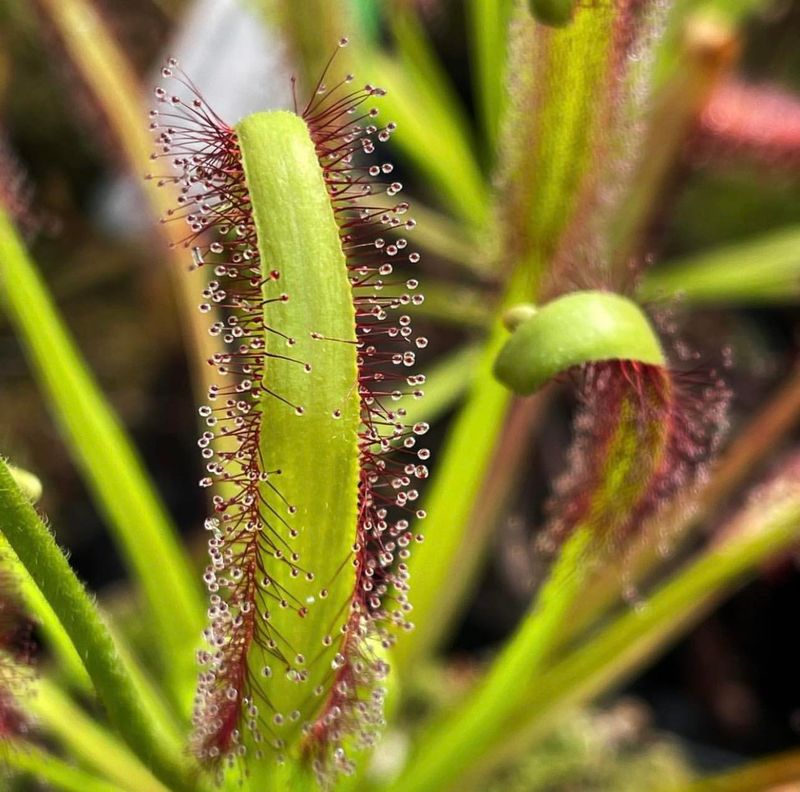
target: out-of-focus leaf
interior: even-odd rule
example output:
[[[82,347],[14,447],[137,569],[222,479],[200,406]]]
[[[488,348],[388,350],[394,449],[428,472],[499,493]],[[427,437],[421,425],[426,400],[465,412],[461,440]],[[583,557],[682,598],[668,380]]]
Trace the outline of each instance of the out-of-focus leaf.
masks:
[[[71,755],[80,759],[82,763],[118,785],[119,789],[131,792],[168,792],[168,788],[156,779],[145,765],[100,724],[92,719],[51,682],[46,678],[42,678],[37,683],[28,703],[31,711],[36,717],[41,729],[68,749]]]
[[[92,377],[56,311],[42,281],[9,220],[0,213],[0,297],[23,344],[32,367],[73,454],[128,563],[146,596],[148,618],[152,620],[154,642],[176,691],[190,695],[195,673],[193,650],[202,630],[204,610],[199,588],[169,518],[127,436]]]
[[[410,424],[422,421],[430,423],[437,419],[462,397],[471,385],[481,356],[481,348],[476,345],[465,346],[436,363],[428,371],[424,388],[424,398],[418,400],[413,397],[406,396],[402,401],[402,405],[406,410],[405,420]]]
[[[77,68],[106,119],[131,175],[139,182],[156,218],[163,218],[176,204],[177,196],[168,185],[159,189],[156,181],[143,179],[153,165],[150,156],[156,144],[147,127],[147,109],[141,99],[141,87],[131,65],[102,19],[89,0],[39,0],[62,40],[69,56]],[[185,336],[190,352],[189,361],[197,390],[204,399],[210,385],[210,367],[205,363],[217,351],[214,340],[207,332],[208,313],[203,317],[197,310],[198,296],[204,287],[204,272],[201,268],[188,273],[189,261],[181,244],[187,228],[182,221],[162,223],[159,227],[167,245],[161,254],[166,262],[165,273],[172,280]]]
[[[475,289],[455,283],[426,279],[421,284],[421,291],[425,296],[425,301],[419,306],[415,307],[415,316],[426,318],[442,324],[484,330],[490,326],[492,318],[492,300],[489,295]]]
[[[46,783],[52,788],[66,792],[119,792],[120,788],[117,784],[98,777],[83,769],[72,765],[40,748],[30,744],[10,743],[0,743],[0,766],[5,766],[23,775],[28,775]]]
[[[478,165],[466,115],[426,38],[424,32],[412,12],[405,11],[395,14],[393,27],[397,48],[397,59],[376,52],[354,48],[353,54],[360,77],[387,88],[388,92],[381,104],[381,118],[398,123],[398,133],[393,139],[400,150],[447,200],[449,208],[471,227],[482,228],[487,218],[488,202],[488,189]]]
[[[512,2],[508,0],[469,0],[466,8],[471,48],[471,65],[473,92],[479,110],[489,162],[493,161],[506,95],[504,79],[508,26]]]
[[[406,672],[417,660],[435,650],[448,631],[473,580],[489,536],[468,535],[470,518],[481,495],[481,486],[488,472],[512,395],[492,377],[491,370],[497,354],[507,336],[507,332],[498,321],[482,350],[474,372],[474,380],[464,405],[457,415],[435,467],[432,485],[425,494],[427,518],[421,526],[427,539],[415,550],[408,562],[411,575],[410,599],[415,630],[399,640],[395,652],[395,661],[401,672]],[[530,290],[529,274],[520,270],[510,285],[505,302],[509,306],[525,300]]]
[[[464,757],[479,757],[497,735],[500,725],[514,708],[517,691],[533,678],[546,656],[551,636],[561,620],[565,618],[583,581],[582,566],[585,562],[584,556],[593,536],[586,530],[580,530],[566,543],[551,575],[540,591],[535,607],[518,632],[504,648],[478,689],[465,704],[437,725],[421,739],[419,752],[412,757],[405,772],[391,789],[406,792],[422,792],[433,789],[442,790],[449,789],[465,770]]]
[[[800,297],[800,229],[792,227],[763,236],[669,262],[648,272],[640,287],[639,293],[642,298],[650,300],[680,296],[692,303],[708,304],[751,304],[796,302]]]
[[[674,69],[663,75],[664,82],[654,96],[644,139],[643,155],[638,161],[627,200],[620,206],[612,225],[612,245],[615,252],[612,264],[617,282],[624,283],[629,278],[630,258],[641,253],[640,246],[659,204],[665,184],[679,162],[687,139],[714,88],[728,71],[739,50],[734,25],[728,18],[696,14],[682,19],[677,47],[679,59]]]

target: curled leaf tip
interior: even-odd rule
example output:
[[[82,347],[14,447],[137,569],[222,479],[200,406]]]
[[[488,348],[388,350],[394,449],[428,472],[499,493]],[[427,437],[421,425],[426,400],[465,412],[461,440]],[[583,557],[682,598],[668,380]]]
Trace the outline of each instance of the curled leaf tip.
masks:
[[[609,292],[597,291],[585,291],[568,294],[532,311],[527,306],[512,310],[511,323],[516,327],[495,361],[494,372],[497,378],[517,394],[526,395],[533,393],[554,377],[576,366],[612,360],[624,360],[659,366],[664,366],[664,355],[656,333],[641,308],[629,299]]]

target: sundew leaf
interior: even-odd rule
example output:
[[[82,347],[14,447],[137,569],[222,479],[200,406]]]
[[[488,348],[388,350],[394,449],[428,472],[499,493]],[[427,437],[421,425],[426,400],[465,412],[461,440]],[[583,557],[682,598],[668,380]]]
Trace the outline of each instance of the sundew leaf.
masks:
[[[580,291],[560,297],[539,308],[529,307],[532,315],[517,327],[499,355],[494,367],[495,375],[516,393],[531,394],[560,373],[577,366],[611,360],[627,360],[655,366],[663,366],[665,361],[658,338],[641,309],[628,299],[608,292]]]
[[[163,151],[178,171],[195,263],[215,267],[204,297],[225,309],[226,319],[210,327],[229,347],[212,361],[223,383],[210,389],[209,404],[199,410],[210,428],[199,440],[208,473],[200,485],[216,488],[205,580],[212,598],[194,720],[196,755],[221,771],[242,755],[263,780],[276,777],[276,760],[301,757],[324,784],[334,769],[352,770],[349,754],[371,745],[382,722],[384,651],[394,639],[387,626],[409,627],[405,616],[410,515],[421,517],[413,481],[427,477],[427,451],[415,447],[428,425],[405,421],[404,396],[420,397],[423,377],[406,372],[427,340],[414,336],[405,307],[421,302],[416,281],[392,278],[396,265],[419,260],[404,237],[385,239],[386,231],[414,228],[414,221],[402,219],[409,204],[374,205],[372,195],[383,191],[391,200],[403,187],[390,179],[391,164],[363,164],[355,159],[389,138],[394,124],[379,128],[369,122],[378,111],[364,104],[384,93],[371,85],[351,90],[352,75],[327,90],[321,81],[301,114],[283,112],[256,113],[231,128],[198,97],[186,101],[155,89],[163,109],[152,113]],[[189,80],[171,60],[162,74],[192,88]],[[207,230],[218,234],[209,244],[199,236]]]
[[[498,150],[501,187],[498,211],[502,255],[511,263],[517,260],[548,280],[540,285],[549,295],[562,292],[578,283],[609,286],[608,273],[614,258],[611,237],[613,214],[626,196],[640,151],[644,121],[651,85],[652,50],[668,4],[659,2],[571,3],[547,4],[571,11],[571,21],[565,27],[549,27],[534,20],[526,2],[518,1],[512,16],[508,68],[510,95]]]
[[[576,292],[530,311],[498,357],[498,371],[515,389],[528,394],[555,376],[573,372],[579,378],[581,406],[575,421],[575,437],[568,459],[568,471],[557,481],[547,510],[551,521],[538,540],[541,552],[556,559],[528,614],[472,696],[439,724],[435,737],[427,735],[396,788],[406,790],[444,789],[461,773],[459,757],[477,756],[499,735],[503,722],[514,709],[515,689],[531,683],[548,658],[569,615],[591,575],[592,566],[619,557],[632,536],[675,495],[692,491],[723,422],[726,393],[722,387],[704,389],[698,402],[691,401],[667,366],[658,339],[640,309],[628,300],[603,292]]]
[[[584,176],[590,166],[595,131],[604,113],[607,71],[610,67],[615,11],[611,4],[590,5],[577,9],[573,23],[562,30],[539,26],[531,16],[527,3],[519,0],[512,15],[509,64],[510,97],[501,135],[499,167],[507,182],[501,193],[502,231],[506,248],[513,248],[519,263],[540,272],[546,267],[575,208]]]
[[[186,675],[191,673],[191,654],[202,629],[202,600],[174,528],[132,445],[87,368],[50,299],[42,281],[9,219],[0,209],[0,298],[22,341],[28,359],[92,493],[104,515],[135,580],[141,585],[147,604],[145,613],[152,623],[155,650],[162,656],[164,668],[178,696],[185,692]]]
[[[296,341],[290,352],[305,364],[287,365],[276,359],[265,366],[262,386],[276,391],[295,408],[270,397],[261,405],[261,459],[266,471],[282,471],[262,487],[261,496],[268,503],[276,502],[272,488],[280,491],[272,529],[277,535],[272,557],[285,541],[293,551],[284,563],[273,564],[270,576],[278,596],[268,598],[271,630],[279,646],[253,647],[247,662],[256,679],[270,669],[269,697],[276,736],[291,744],[302,726],[292,714],[302,709],[310,692],[326,682],[342,648],[342,635],[350,614],[346,606],[356,588],[356,571],[351,561],[358,511],[360,402],[355,384],[358,380],[354,308],[339,234],[317,156],[304,120],[290,113],[252,115],[237,127],[246,180],[253,206],[261,259],[280,271],[280,285],[290,299],[266,309],[266,320]],[[270,333],[265,340],[268,357],[287,353],[286,339]],[[302,527],[294,542],[287,542],[280,528],[281,521]],[[289,669],[308,676],[301,685]],[[313,332],[327,339],[314,339]]]
[[[188,769],[179,751],[162,739],[159,725],[142,706],[138,692],[97,609],[47,529],[27,499],[14,482],[4,462],[0,459],[0,529],[18,557],[58,616],[84,663],[99,698],[105,708],[112,723],[135,753],[146,758],[154,774],[177,790],[189,790]]]

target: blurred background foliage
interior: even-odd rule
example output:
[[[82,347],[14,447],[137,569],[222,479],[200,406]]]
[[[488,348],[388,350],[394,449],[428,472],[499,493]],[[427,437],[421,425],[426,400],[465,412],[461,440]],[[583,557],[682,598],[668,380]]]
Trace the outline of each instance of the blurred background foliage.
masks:
[[[240,109],[286,102],[290,72],[308,87],[342,32],[373,40],[367,55],[354,56],[359,77],[390,88],[382,116],[401,121],[392,154],[408,192],[422,203],[417,211],[425,304],[416,322],[431,341],[425,361],[449,367],[428,396],[434,449],[443,442],[501,292],[502,273],[486,253],[497,222],[490,198],[496,148],[502,137],[496,121],[504,85],[478,90],[496,80],[505,53],[479,50],[473,0],[362,0],[353,2],[254,0],[96,0],[95,4],[126,57],[130,88],[146,108],[155,68],[167,54],[177,54],[214,104],[216,94]],[[200,564],[205,551],[200,528],[206,512],[201,492],[189,483],[199,478],[193,384],[204,376],[184,352],[194,333],[167,270],[185,257],[168,253],[141,188],[144,165],[135,159],[136,131],[126,142],[98,102],[85,69],[114,89],[114,75],[77,62],[45,1],[0,0],[0,123],[8,144],[30,179],[31,250],[92,369],[136,441],[147,467]],[[711,536],[739,505],[747,486],[775,466],[797,439],[800,402],[798,301],[800,297],[800,140],[765,159],[747,148],[721,145],[689,112],[674,155],[661,179],[644,247],[657,261],[643,294],[677,293],[678,305],[690,313],[682,331],[700,348],[730,349],[735,364],[728,374],[734,394],[731,437],[750,426],[753,416],[780,422],[758,453],[759,431],[746,438],[727,484],[705,512],[699,536]],[[800,589],[796,558],[787,555],[762,568],[757,578],[697,625],[657,662],[628,683],[621,698],[570,718],[530,756],[506,770],[489,789],[530,790],[641,790],[691,777],[688,767],[711,771],[794,746],[800,731],[800,650],[792,637]],[[446,665],[417,673],[408,706],[410,718],[458,699],[494,648],[509,635],[525,610],[531,592],[530,529],[540,515],[548,484],[563,466],[573,404],[565,391],[554,390],[545,422],[530,407],[514,406],[502,441],[511,458],[505,489],[488,506],[487,558],[464,559],[465,579],[477,568],[477,585],[445,647]],[[43,506],[80,575],[136,627],[135,604],[127,595],[121,562],[54,425],[7,322],[0,314],[0,449],[44,481]],[[682,18],[715,7],[727,19],[739,50],[700,93],[704,102],[731,73],[800,93],[800,3],[684,0]],[[502,26],[508,5],[500,0],[481,19]]]

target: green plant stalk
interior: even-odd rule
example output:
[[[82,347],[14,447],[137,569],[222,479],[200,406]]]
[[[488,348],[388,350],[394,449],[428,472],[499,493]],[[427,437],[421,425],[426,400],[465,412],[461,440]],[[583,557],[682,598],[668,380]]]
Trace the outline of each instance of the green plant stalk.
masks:
[[[55,738],[74,757],[122,789],[131,792],[169,792],[168,788],[155,778],[144,763],[97,722],[91,718],[50,681],[45,677],[38,680],[26,705],[35,716],[40,727],[49,735]]]
[[[750,304],[796,302],[800,295],[800,228],[790,227],[756,238],[693,255],[667,263],[648,272],[639,289],[640,298],[651,300],[672,298],[678,296],[693,304]]]
[[[73,766],[42,749],[27,743],[6,743],[0,743],[0,766],[5,766],[24,775],[28,775],[46,783],[53,789],[69,792],[119,792],[120,788],[116,784],[98,777],[83,769]]]
[[[531,615],[503,650],[477,691],[470,699],[424,737],[418,754],[411,759],[406,771],[390,789],[406,792],[447,789],[463,768],[463,758],[479,756],[498,731],[514,704],[519,687],[526,685],[546,658],[551,636],[562,619],[566,618],[584,580],[581,568],[585,561],[584,557],[593,537],[589,530],[579,528],[565,545],[553,570],[540,591]]]
[[[299,555],[301,568],[313,571],[316,580],[303,584],[291,577],[291,565],[263,559],[277,586],[292,592],[299,601],[315,598],[301,622],[295,608],[271,608],[271,626],[277,634],[291,639],[290,650],[308,659],[309,679],[303,686],[289,680],[277,665],[268,686],[271,705],[288,720],[290,712],[301,709],[315,687],[330,680],[331,660],[343,639],[340,630],[349,616],[349,606],[355,590],[355,571],[350,559],[358,520],[359,441],[360,415],[354,306],[338,229],[315,150],[304,121],[292,113],[272,112],[248,116],[237,128],[248,188],[253,208],[262,267],[280,271],[280,283],[290,299],[265,306],[265,323],[296,339],[291,355],[312,366],[309,373],[302,366],[281,361],[267,362],[263,384],[293,404],[303,406],[303,415],[296,415],[286,404],[268,395],[262,396],[261,456],[265,470],[282,470],[276,482],[282,497],[297,511],[288,519],[301,533],[291,546]],[[264,665],[276,665],[274,657],[254,645],[249,662],[255,676]],[[264,333],[267,352],[286,355],[286,340],[273,333]],[[287,723],[280,736],[290,738],[301,726]],[[334,644],[325,650],[322,640],[327,635],[335,636]],[[334,341],[312,339],[311,332],[316,332]],[[322,587],[329,589],[327,599],[317,596]]]
[[[0,212],[0,296],[24,346],[31,365],[94,496],[111,527],[134,577],[141,584],[154,630],[153,639],[177,698],[185,702],[190,697],[195,671],[193,652],[202,630],[203,605],[193,573],[173,527],[135,451],[86,366],[55,309],[43,283],[8,218]]]
[[[716,602],[735,586],[754,573],[757,567],[770,558],[788,550],[800,537],[800,500],[796,497],[776,512],[765,509],[745,530],[740,531],[723,543],[704,552],[700,558],[681,570],[637,608],[627,610],[588,642],[579,646],[533,681],[517,690],[514,713],[503,724],[503,734],[517,736],[495,743],[493,751],[487,753],[480,770],[485,771],[525,750],[551,727],[556,717],[566,709],[582,704],[628,677],[678,636],[686,632]]]
[[[0,461],[0,515],[2,531],[12,548],[56,613],[84,662],[95,689],[108,714],[110,720],[133,751],[146,762],[160,779],[177,790],[189,790],[186,765],[182,756],[170,750],[164,743],[158,727],[142,707],[137,690],[96,607],[57,546],[54,539],[10,475],[4,462]]]
[[[398,782],[403,789],[446,789],[459,772],[458,756],[479,756],[501,731],[503,721],[514,709],[516,690],[526,687],[548,660],[561,631],[563,622],[568,620],[590,577],[591,565],[603,559],[628,511],[641,502],[661,464],[669,435],[657,417],[643,412],[638,400],[647,398],[647,393],[633,390],[621,398],[616,413],[607,419],[614,421],[613,432],[588,462],[597,468],[598,481],[585,493],[586,503],[569,528],[570,533],[529,614],[491,667],[485,681],[474,695],[441,728],[439,740],[429,735],[410,765],[409,772]],[[549,346],[570,350],[569,335],[550,324]],[[592,314],[583,307],[581,311],[585,319],[592,322]],[[575,321],[568,313],[559,317],[569,324]],[[624,328],[623,335],[630,343],[635,343]],[[577,361],[567,360],[567,368],[575,365]]]
[[[488,473],[512,395],[491,376],[491,368],[508,332],[497,322],[484,346],[474,372],[474,380],[466,401],[454,423],[439,459],[436,475],[426,495],[427,518],[424,525],[426,539],[414,552],[408,562],[411,578],[410,602],[413,606],[412,616],[415,626],[413,633],[400,639],[393,655],[401,674],[407,673],[418,661],[434,652],[450,630],[478,570],[489,536],[468,535],[469,522],[480,497],[482,483]],[[529,274],[520,269],[512,280],[503,303],[508,307],[528,298],[532,290]],[[456,565],[460,571],[458,577],[451,574]]]
[[[92,684],[83,662],[59,617],[26,568],[19,560],[4,535],[0,531],[0,561],[8,567],[16,582],[18,592],[26,612],[35,619],[47,646],[54,654],[58,672],[64,674],[68,683],[86,695],[93,692]],[[120,636],[112,629],[112,625],[107,623],[122,660],[128,669],[143,707],[158,726],[162,740],[168,743],[176,753],[181,751],[184,738],[165,702],[163,694],[156,689]]]

